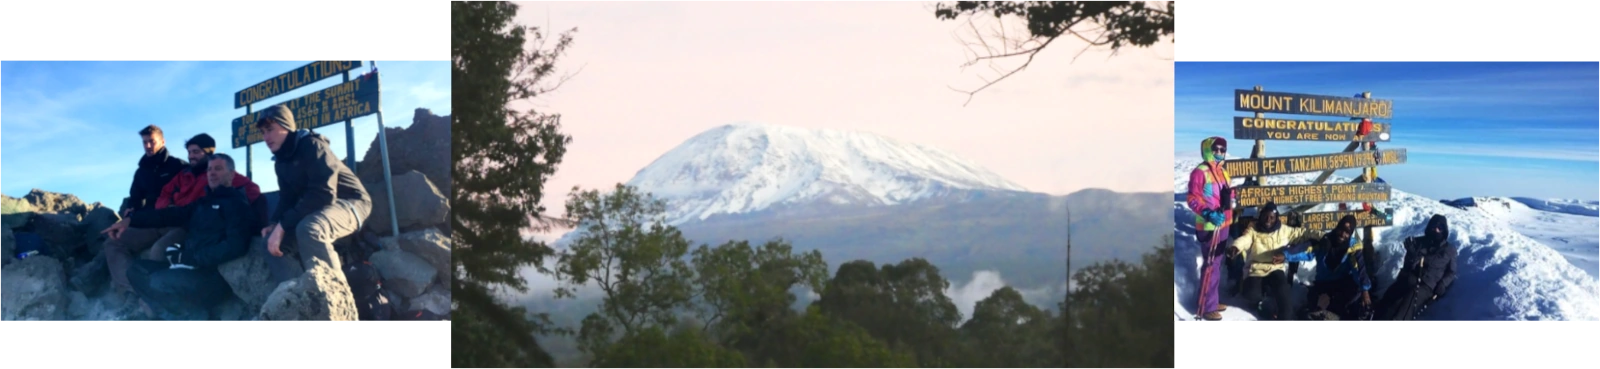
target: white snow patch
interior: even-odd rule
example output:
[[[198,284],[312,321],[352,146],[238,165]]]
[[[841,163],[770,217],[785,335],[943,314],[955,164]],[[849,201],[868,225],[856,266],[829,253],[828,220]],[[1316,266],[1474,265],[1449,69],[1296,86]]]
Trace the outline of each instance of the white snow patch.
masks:
[[[1443,214],[1449,219],[1452,241],[1460,247],[1457,279],[1448,294],[1430,307],[1422,318],[1440,320],[1600,320],[1600,282],[1571,255],[1595,255],[1593,243],[1583,252],[1564,252],[1561,247],[1547,243],[1559,237],[1571,237],[1578,240],[1595,240],[1600,230],[1594,223],[1544,210],[1557,209],[1564,213],[1580,212],[1582,202],[1567,202],[1531,207],[1521,199],[1500,205],[1504,199],[1497,200],[1498,209],[1461,209],[1399,190],[1405,185],[1390,183],[1397,186],[1387,206],[1394,209],[1394,226],[1374,228],[1375,240],[1380,259],[1375,292],[1382,293],[1398,272],[1404,238],[1420,235],[1428,219],[1434,214]],[[1182,199],[1175,196],[1174,211],[1176,248],[1175,293],[1175,315],[1178,320],[1192,319],[1198,302],[1196,295],[1200,262],[1193,226],[1193,214]],[[1174,194],[1185,194],[1189,173],[1199,162],[1194,159],[1176,159],[1174,167]],[[1311,183],[1317,173],[1267,177],[1268,185]],[[1244,311],[1236,306],[1223,314],[1229,319],[1244,319]],[[1312,262],[1301,266],[1300,281],[1306,281],[1315,267]],[[1225,277],[1223,304],[1233,305],[1227,289],[1232,277]],[[1297,285],[1293,296],[1298,300],[1304,297],[1304,285]],[[1334,176],[1332,182],[1348,182],[1349,178]],[[1331,210],[1332,204],[1317,210]]]

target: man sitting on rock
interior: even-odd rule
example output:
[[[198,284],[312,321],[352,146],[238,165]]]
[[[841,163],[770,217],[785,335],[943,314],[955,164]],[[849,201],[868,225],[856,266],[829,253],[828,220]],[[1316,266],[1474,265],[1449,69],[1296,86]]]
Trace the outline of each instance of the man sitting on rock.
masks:
[[[135,260],[126,276],[135,291],[159,318],[173,320],[204,320],[209,308],[231,296],[232,290],[216,269],[220,264],[246,255],[250,239],[254,236],[255,214],[242,191],[232,186],[235,171],[232,158],[224,154],[214,154],[208,159],[207,184],[204,196],[189,203],[185,206],[134,212],[130,217],[132,226],[150,228],[183,226],[188,233],[185,242],[164,248],[165,261]]]
[[[202,132],[189,140],[185,144],[190,165],[163,188],[156,202],[156,209],[171,207],[182,207],[206,195],[208,186],[208,157],[215,153],[216,145],[214,138]],[[230,186],[242,190],[256,212],[258,220],[266,218],[265,202],[257,202],[261,195],[259,186],[245,176],[234,171]],[[160,257],[155,257],[150,260],[160,260]],[[159,250],[154,255],[159,256]]]
[[[150,228],[129,228],[126,218],[134,211],[155,209],[161,190],[181,172],[186,165],[183,161],[171,155],[165,146],[164,134],[158,126],[151,125],[139,131],[142,140],[145,154],[139,162],[130,191],[130,197],[125,200],[118,212],[125,219],[100,232],[109,236],[103,247],[106,263],[112,278],[113,285],[118,291],[129,292],[129,284],[124,274],[134,253],[144,251],[148,248],[154,250],[147,257],[159,258],[159,252],[167,246],[183,240],[185,231],[180,227]],[[196,157],[191,155],[191,161]]]
[[[355,175],[330,149],[327,138],[305,129],[297,130],[292,112],[281,104],[263,111],[255,123],[263,138],[274,155],[273,160],[281,197],[267,224],[259,233],[266,238],[265,246],[271,257],[267,257],[273,282],[280,282],[296,276],[288,274],[296,269],[286,265],[291,259],[283,259],[285,239],[293,243],[304,268],[311,269],[317,260],[336,270],[343,270],[332,243],[357,231],[371,212],[371,199]]]

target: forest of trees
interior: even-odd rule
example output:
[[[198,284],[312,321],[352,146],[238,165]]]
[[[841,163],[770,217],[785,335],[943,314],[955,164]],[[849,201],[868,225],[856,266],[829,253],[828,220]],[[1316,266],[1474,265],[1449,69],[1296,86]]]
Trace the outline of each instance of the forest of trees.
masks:
[[[603,367],[1064,367],[1164,367],[1172,365],[1172,324],[1165,319],[1167,306],[1150,297],[1170,294],[1173,258],[1171,241],[1152,249],[1138,264],[1113,261],[1083,268],[1073,277],[1077,287],[1052,310],[1030,305],[1013,287],[1000,288],[979,302],[966,320],[945,293],[950,284],[937,267],[918,257],[883,266],[860,260],[844,263],[832,274],[820,251],[799,252],[779,238],[755,244],[745,241],[695,246],[672,227],[661,224],[665,204],[621,183],[609,191],[575,190],[565,205],[582,234],[558,258],[556,274],[565,284],[561,296],[571,296],[573,287],[599,288],[603,295],[599,309],[583,319],[580,327],[571,327],[589,366]],[[816,291],[821,297],[802,309],[794,309],[798,291]]]

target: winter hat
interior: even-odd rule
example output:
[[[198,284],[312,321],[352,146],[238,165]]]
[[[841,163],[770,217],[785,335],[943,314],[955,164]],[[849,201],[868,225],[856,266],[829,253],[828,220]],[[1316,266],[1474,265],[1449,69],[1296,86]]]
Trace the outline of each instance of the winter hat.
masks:
[[[1448,223],[1446,217],[1440,214],[1435,214],[1429,221],[1424,233],[1429,238],[1438,240],[1441,242],[1448,237],[1449,233]],[[1438,228],[1442,231],[1438,233],[1434,232],[1433,228]]]
[[[280,104],[268,108],[262,111],[255,123],[258,127],[263,124],[275,123],[283,127],[289,131],[296,131],[296,126],[294,120],[293,113],[286,107]]]
[[[1209,162],[1218,160],[1221,156],[1213,151],[1213,146],[1220,146],[1225,149],[1227,148],[1227,141],[1221,137],[1213,136],[1202,141],[1202,146],[1201,151],[1204,161]]]

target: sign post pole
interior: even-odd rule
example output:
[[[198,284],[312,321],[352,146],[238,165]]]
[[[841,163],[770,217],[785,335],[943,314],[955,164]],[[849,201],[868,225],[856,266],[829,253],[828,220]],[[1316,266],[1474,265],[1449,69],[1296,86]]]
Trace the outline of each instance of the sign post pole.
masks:
[[[247,178],[253,180],[252,151],[252,145],[246,145],[246,158]],[[247,114],[248,115],[253,113],[253,108],[252,110],[251,104],[246,104]]]
[[[1264,140],[1260,139],[1256,139],[1253,144],[1255,144],[1250,157],[1252,159],[1260,159],[1265,155],[1264,150]],[[1247,184],[1260,185],[1260,178],[1255,176],[1247,178]],[[1264,118],[1264,113],[1260,112],[1254,112],[1254,118]],[[1255,91],[1261,91],[1264,89],[1259,84],[1253,87]]]
[[[352,172],[357,172],[356,162],[354,155],[354,137],[353,126],[350,119],[346,119],[345,124],[347,140],[347,151],[346,164]],[[343,72],[343,82],[349,82],[349,71],[347,70]]]
[[[383,124],[383,114],[381,108],[377,112],[379,127],[379,135],[378,140],[380,144],[380,149],[383,159],[383,164],[384,181],[386,188],[386,192],[390,206],[389,216],[391,221],[391,233],[397,237],[401,234],[398,231],[396,211],[393,211],[395,202],[387,151],[385,128]]]

